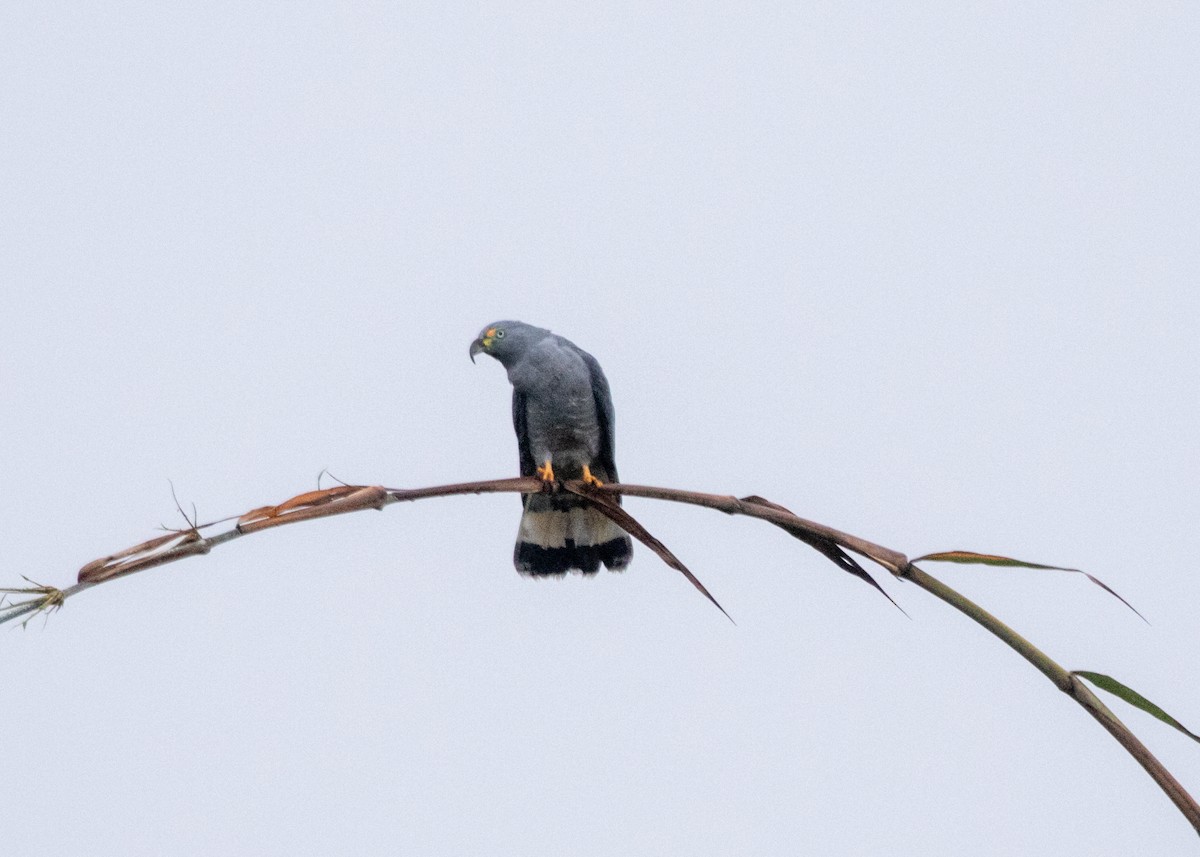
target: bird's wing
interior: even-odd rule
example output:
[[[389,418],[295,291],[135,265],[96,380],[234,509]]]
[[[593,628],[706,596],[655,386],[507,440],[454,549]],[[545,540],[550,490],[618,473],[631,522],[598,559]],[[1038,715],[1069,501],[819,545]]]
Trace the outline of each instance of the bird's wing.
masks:
[[[518,440],[520,475],[524,477],[534,476],[536,472],[536,467],[531,450],[528,432],[525,395],[513,389],[512,410],[514,429]]]
[[[597,360],[591,355],[576,346],[573,346],[588,368],[592,390],[600,432],[600,450],[597,463],[606,471],[609,479],[615,482],[619,481],[615,461],[615,414],[608,382]]]

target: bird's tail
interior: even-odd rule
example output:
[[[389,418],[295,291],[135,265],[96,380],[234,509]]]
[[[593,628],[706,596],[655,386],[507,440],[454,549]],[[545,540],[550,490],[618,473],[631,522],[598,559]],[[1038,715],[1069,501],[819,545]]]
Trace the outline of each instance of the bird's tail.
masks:
[[[596,573],[602,564],[611,571],[622,571],[631,562],[632,544],[630,536],[603,514],[577,498],[551,497],[527,494],[514,552],[514,566],[523,574],[535,576],[560,575],[572,570],[588,574]]]

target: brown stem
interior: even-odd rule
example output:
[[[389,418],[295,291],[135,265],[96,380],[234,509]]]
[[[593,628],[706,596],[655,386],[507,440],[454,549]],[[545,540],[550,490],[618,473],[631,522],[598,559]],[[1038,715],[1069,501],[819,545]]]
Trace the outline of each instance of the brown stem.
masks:
[[[845,570],[855,571],[842,562],[833,547],[846,548],[879,564],[893,574],[916,585],[958,609],[1010,646],[1100,722],[1152,777],[1200,834],[1200,807],[1163,765],[1079,679],[1071,674],[990,613],[914,565],[901,553],[790,513],[787,509],[757,497],[739,498],[667,488],[621,484],[592,487],[572,481],[567,489],[586,496],[590,492],[617,494],[691,504],[768,521],[822,552]],[[0,607],[0,624],[43,610],[57,608],[67,598],[93,586],[149,568],[207,552],[221,544],[264,529],[408,501],[440,496],[506,492],[530,493],[544,489],[541,481],[530,477],[454,484],[420,489],[387,489],[377,486],[346,486],[303,494],[277,506],[259,508],[241,518],[237,527],[204,539],[199,532],[216,524],[192,526],[171,548],[173,537],[161,537],[85,565],[78,583],[64,590],[47,586],[15,590],[40,595],[26,601]]]

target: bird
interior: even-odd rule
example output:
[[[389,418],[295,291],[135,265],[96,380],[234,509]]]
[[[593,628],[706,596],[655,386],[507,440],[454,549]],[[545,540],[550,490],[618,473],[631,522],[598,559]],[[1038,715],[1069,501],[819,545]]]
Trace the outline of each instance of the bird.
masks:
[[[540,478],[544,483],[578,479],[591,486],[619,480],[614,457],[615,414],[609,384],[597,360],[570,341],[545,329],[518,321],[505,320],[486,325],[468,349],[473,363],[478,353],[492,356],[505,368],[513,388],[512,417],[518,443],[520,476]],[[574,493],[552,491],[522,495],[523,510],[512,558],[518,573],[533,576],[558,576],[574,570],[587,575],[596,574],[602,564],[611,571],[623,571],[632,559],[632,539],[622,528]]]

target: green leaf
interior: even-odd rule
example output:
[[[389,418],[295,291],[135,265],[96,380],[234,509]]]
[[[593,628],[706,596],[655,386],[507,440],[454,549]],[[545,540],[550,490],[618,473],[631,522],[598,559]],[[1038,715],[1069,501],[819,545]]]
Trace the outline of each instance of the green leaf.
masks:
[[[998,555],[959,550],[928,554],[911,560],[912,563],[927,561],[948,562],[962,564],[977,564],[1006,567],[1017,567],[1041,570],[1054,570],[1082,574],[1092,582],[1120,601],[1149,625],[1145,617],[1124,598],[1101,580],[1081,569],[1055,566],[1029,562]]]
[[[1162,709],[1135,691],[1107,675],[1085,671],[1073,671],[1071,674],[1086,679],[1096,686],[1121,698],[1130,704],[1146,712],[1182,732],[1194,740],[1200,743],[1200,737],[1186,728]]]

